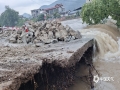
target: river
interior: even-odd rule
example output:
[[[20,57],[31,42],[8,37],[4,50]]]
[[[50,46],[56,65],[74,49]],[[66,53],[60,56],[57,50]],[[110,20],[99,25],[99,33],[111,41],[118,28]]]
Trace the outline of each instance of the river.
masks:
[[[80,19],[76,19],[74,20],[70,20],[62,22],[64,25],[68,25],[75,30],[79,30],[83,36],[84,35],[85,35],[94,37],[95,41],[94,55],[95,57],[93,58],[94,62],[93,62],[96,69],[99,73],[99,78],[111,78],[108,80],[100,80],[96,83],[94,83],[95,87],[93,90],[120,90],[120,77],[119,79],[120,73],[120,37],[120,33],[117,28],[113,24],[109,23],[108,25],[101,25],[87,26],[86,24],[82,24],[82,20]],[[78,80],[74,86],[72,86],[71,90],[89,90],[88,86],[83,82]],[[98,73],[94,73],[94,76],[98,75],[96,74]]]

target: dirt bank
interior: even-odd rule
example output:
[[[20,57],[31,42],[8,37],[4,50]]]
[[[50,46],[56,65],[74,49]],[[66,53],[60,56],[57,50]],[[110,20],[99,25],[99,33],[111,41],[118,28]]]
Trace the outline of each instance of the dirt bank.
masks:
[[[50,72],[47,68],[52,65],[58,68],[61,68],[60,71],[61,73],[62,68],[66,68],[65,69],[65,71],[62,72],[67,72],[66,70],[68,70],[69,74],[71,69],[66,69],[72,67],[73,67],[77,64],[76,63],[80,61],[83,55],[88,48],[93,46],[93,40],[89,38],[87,39],[82,39],[69,42],[64,43],[60,42],[55,44],[45,45],[41,47],[36,47],[32,45],[18,46],[17,47],[13,46],[9,46],[9,44],[6,46],[1,46],[0,53],[1,60],[0,61],[0,90],[17,90],[21,87],[22,88],[21,84],[27,83],[29,81],[34,80],[34,75],[35,75],[40,72],[43,67],[44,69],[44,63],[46,62],[48,65],[49,66],[45,68]],[[67,83],[69,84],[68,81]],[[48,74],[50,74],[49,72]],[[58,73],[57,75],[59,75]],[[44,72],[45,74],[45,71]],[[54,77],[54,74],[53,75]],[[61,77],[61,74],[60,75]]]
[[[40,72],[34,75],[34,79],[33,80],[28,82],[25,84],[23,83],[19,89],[20,90],[70,90],[70,87],[75,84],[76,79],[79,80],[81,80],[83,82],[86,81],[87,83],[85,84],[88,90],[89,88],[90,90],[92,81],[87,81],[89,76],[92,71],[90,71],[91,67],[88,65],[92,64],[92,58],[91,56],[93,49],[91,46],[84,54],[79,62],[77,62],[74,66],[70,67],[63,68],[55,65],[54,63],[48,64],[49,63],[44,63],[42,67],[39,71]],[[86,80],[83,81],[82,80],[83,77],[84,79],[86,75]],[[83,59],[85,59],[86,57],[87,61]],[[83,89],[85,90],[84,87]],[[91,77],[92,79],[92,76]]]

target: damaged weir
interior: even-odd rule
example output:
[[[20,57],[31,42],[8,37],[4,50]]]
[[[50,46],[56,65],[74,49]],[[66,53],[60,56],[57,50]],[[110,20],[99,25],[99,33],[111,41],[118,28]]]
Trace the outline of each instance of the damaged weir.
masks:
[[[91,75],[91,80],[92,78],[91,70],[92,60],[92,55],[93,39],[87,38],[83,38],[81,39],[80,39],[64,43],[66,42],[61,42],[54,44],[45,45],[41,47],[28,46],[14,47],[7,46],[5,47],[1,46],[1,50],[0,53],[2,53],[0,57],[1,57],[0,66],[0,90],[67,90],[68,88],[69,87],[74,84],[74,80],[77,78],[79,78],[82,76],[87,76]],[[79,73],[79,66],[83,66],[81,65],[85,66],[86,64],[86,69],[87,70],[85,74],[78,76],[77,76],[74,74],[78,71]],[[92,89],[93,85],[92,82],[88,82]],[[85,70],[81,70],[84,71],[85,71]]]

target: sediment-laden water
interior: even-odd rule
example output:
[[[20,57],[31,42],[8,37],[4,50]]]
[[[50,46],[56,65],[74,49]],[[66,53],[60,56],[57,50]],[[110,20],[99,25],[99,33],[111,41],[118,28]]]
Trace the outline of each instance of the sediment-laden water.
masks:
[[[110,81],[104,80],[99,80],[99,82],[97,83],[95,83],[95,87],[94,90],[120,90],[120,78],[119,80],[120,72],[120,40],[119,36],[120,38],[120,33],[118,29],[116,28],[110,27],[112,26],[102,25],[95,25],[97,26],[92,26],[86,29],[81,31],[83,35],[92,35],[94,37],[95,41],[95,49],[96,49],[94,53],[96,57],[94,57],[94,64],[100,75],[99,77],[102,78],[106,77],[113,78],[113,81],[111,78]],[[85,90],[87,89],[83,89],[83,90]],[[82,89],[78,89],[81,90],[82,90]],[[96,73],[95,75],[97,75]]]

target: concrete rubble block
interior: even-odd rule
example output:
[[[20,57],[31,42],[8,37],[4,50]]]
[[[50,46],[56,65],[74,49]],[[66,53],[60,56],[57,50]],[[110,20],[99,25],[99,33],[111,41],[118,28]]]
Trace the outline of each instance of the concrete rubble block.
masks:
[[[10,37],[11,35],[11,31],[4,31],[3,35],[2,33],[3,37]]]
[[[15,37],[11,37],[9,40],[10,43],[17,43],[17,41]]]
[[[81,39],[82,37],[81,33],[78,31],[70,31],[70,35],[75,37],[75,39]]]
[[[29,36],[30,31],[29,33],[23,32],[21,36],[20,37],[23,43],[28,43],[26,42],[30,40],[28,40]]]
[[[81,39],[82,37],[81,33],[78,31],[76,32],[76,36],[74,36],[78,39]]]
[[[35,47],[40,47],[44,44],[40,43],[37,43],[36,42]]]
[[[41,43],[41,40],[39,39],[34,39],[33,43],[35,43],[33,44]]]
[[[79,31],[75,31],[71,28],[70,27],[67,31],[68,35],[66,39],[67,39],[67,42],[70,38],[70,40],[81,39],[82,37],[81,33]],[[68,38],[68,36],[69,36],[69,37]]]
[[[46,27],[48,30],[51,26],[51,24],[47,24]]]
[[[34,40],[33,36],[33,32],[28,32],[26,35],[26,42],[28,43],[32,42],[32,44]]]
[[[38,27],[38,30],[41,30],[42,28],[42,26]]]
[[[32,28],[32,25],[27,25],[28,28]]]
[[[53,32],[52,31],[48,31],[48,37],[49,39],[53,39],[54,37],[53,36]]]
[[[43,30],[41,32],[43,35],[47,33],[45,32],[47,31]]]
[[[60,33],[61,37],[67,37],[68,35],[67,31],[65,30],[60,30]]]
[[[68,42],[72,39],[70,37],[66,37],[64,41],[67,42]]]
[[[22,30],[19,30],[18,29],[17,34],[21,35],[22,34]]]
[[[60,25],[59,28],[61,30],[65,29],[63,25]]]
[[[66,27],[67,32],[70,28],[67,24]]]
[[[44,22],[42,25],[42,28],[45,28],[47,23],[48,22]]]
[[[54,30],[57,28],[54,26],[52,26],[51,29]]]
[[[43,43],[45,39],[47,41],[48,40],[48,36],[49,35],[45,34],[41,36],[40,39]]]
[[[54,21],[49,21],[35,22],[29,21],[27,26],[29,30],[28,32],[25,32],[25,28],[21,27],[22,28],[18,31],[14,30],[10,31],[11,32],[10,35],[11,36],[9,40],[11,41],[9,42],[20,43],[33,43],[38,44],[36,43],[41,43],[41,42],[45,44],[56,43],[60,41],[63,41],[68,42],[72,40],[79,39],[82,37],[79,31],[75,31],[70,27],[67,25],[68,26],[63,26],[61,22],[60,21],[52,20]]]
[[[38,26],[39,28],[42,24],[40,21],[38,24]]]
[[[58,43],[58,40],[57,39],[53,39],[52,38],[51,43],[55,44],[53,43]]]
[[[4,28],[0,27],[0,34],[3,34],[3,29]]]
[[[36,37],[40,36],[40,31],[38,30],[37,29],[35,33],[35,37]]]
[[[29,31],[34,32],[37,30],[30,28],[29,27]]]
[[[17,43],[23,43],[22,38],[20,36],[17,40]]]
[[[43,43],[46,44],[50,44],[52,42],[51,39],[43,39]]]
[[[60,31],[56,31],[55,36],[56,38],[60,38],[61,36]]]

